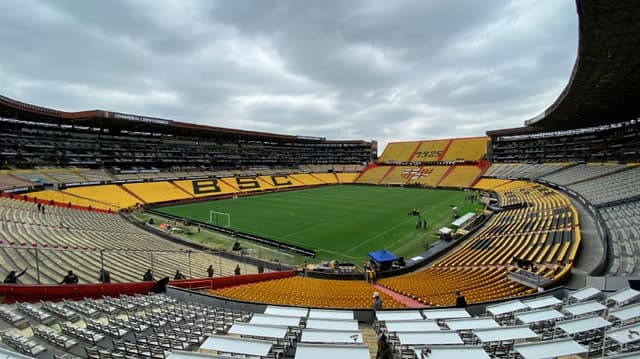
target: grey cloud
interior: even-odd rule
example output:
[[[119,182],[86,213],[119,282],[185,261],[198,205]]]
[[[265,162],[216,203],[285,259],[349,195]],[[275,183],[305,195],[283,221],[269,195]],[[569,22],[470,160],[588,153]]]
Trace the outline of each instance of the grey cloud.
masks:
[[[404,1],[304,1],[284,0],[260,1],[111,1],[99,2],[15,0],[6,2],[0,17],[0,83],[3,95],[63,110],[105,109],[221,126],[333,138],[378,139],[383,147],[388,141],[482,135],[486,130],[518,126],[550,105],[566,83],[576,56],[577,22],[573,0]]]

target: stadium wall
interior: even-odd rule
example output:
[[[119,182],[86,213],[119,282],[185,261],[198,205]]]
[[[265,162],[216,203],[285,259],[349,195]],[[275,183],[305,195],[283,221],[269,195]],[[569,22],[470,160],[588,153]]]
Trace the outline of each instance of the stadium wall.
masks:
[[[61,285],[16,285],[0,284],[0,302],[6,303],[23,302],[37,302],[43,300],[51,301],[70,300],[81,300],[85,298],[100,298],[104,296],[113,296],[143,294],[161,290],[159,282],[135,282],[131,283],[91,284]],[[188,289],[197,288],[218,288],[246,284],[261,281],[285,278],[297,275],[296,269],[287,271],[213,278],[177,280],[168,282],[171,286]]]

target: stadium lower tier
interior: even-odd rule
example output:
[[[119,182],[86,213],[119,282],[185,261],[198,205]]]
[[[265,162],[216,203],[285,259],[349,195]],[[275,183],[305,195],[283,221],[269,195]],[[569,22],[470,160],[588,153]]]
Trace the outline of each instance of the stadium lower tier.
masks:
[[[138,204],[149,204],[193,199],[197,198],[223,196],[246,192],[255,192],[270,191],[295,187],[312,186],[341,183],[341,184],[352,183],[360,173],[313,173],[309,174],[295,174],[287,175],[277,174],[266,176],[251,176],[212,178],[168,181],[159,181],[72,187],[58,191],[54,190],[47,190],[31,192],[27,194],[29,198],[88,208],[116,211],[125,208],[129,208]]]
[[[373,293],[377,291],[374,286],[364,281],[342,280],[330,280],[301,277],[294,277],[225,288],[209,290],[213,295],[245,301],[274,304],[319,307],[350,308],[373,308]],[[379,293],[383,300],[384,308],[400,308],[406,306],[385,293]]]
[[[434,267],[409,275],[379,280],[381,285],[426,304],[424,305],[443,306],[455,305],[456,299],[456,291],[460,290],[465,297],[468,303],[482,302],[519,296],[535,292],[535,290],[507,279],[507,269],[498,267],[474,268],[455,267],[453,268]]]
[[[511,208],[495,213],[479,232],[466,239],[453,251],[424,271],[382,280],[378,283],[398,293],[428,305],[453,305],[455,290],[463,291],[470,303],[522,295],[532,290],[507,278],[515,257],[534,264],[533,274],[557,282],[570,272],[581,240],[577,213],[565,196],[554,190],[538,183],[492,179],[479,181],[478,188],[492,188],[500,206],[515,205]],[[93,282],[102,261],[111,272],[115,281],[136,281],[147,268],[154,265],[159,275],[171,276],[177,268],[186,275],[193,266],[196,276],[201,276],[208,265],[223,262],[220,258],[203,253],[188,254],[184,247],[150,235],[113,214],[82,211],[62,207],[46,206],[45,213],[40,213],[34,203],[3,198],[0,204],[1,232],[6,243],[1,252],[3,268],[8,271],[23,268],[34,268],[36,260],[41,261],[40,281],[56,283],[69,268],[77,271],[82,281]],[[364,282],[350,281],[346,282],[301,278],[294,278],[215,290],[216,295],[252,301],[330,307],[370,308],[374,287]],[[220,179],[226,186],[216,184],[213,179],[192,181],[191,186],[184,182],[162,182],[162,188],[170,187],[174,197],[187,197],[206,190],[237,188],[264,184],[290,186],[302,183],[319,184],[324,176],[301,175],[290,178],[280,175],[268,177]],[[126,187],[112,186],[104,189],[135,193],[150,200],[154,193],[144,186],[160,186],[156,181]],[[386,307],[404,306],[391,296],[383,294]],[[38,282],[33,269],[23,277],[25,283]],[[223,265],[217,273],[230,274],[235,264]],[[242,273],[255,271],[254,266],[244,266]],[[150,255],[149,247],[165,252]],[[52,249],[35,252],[31,247]],[[96,193],[86,188],[84,194]]]

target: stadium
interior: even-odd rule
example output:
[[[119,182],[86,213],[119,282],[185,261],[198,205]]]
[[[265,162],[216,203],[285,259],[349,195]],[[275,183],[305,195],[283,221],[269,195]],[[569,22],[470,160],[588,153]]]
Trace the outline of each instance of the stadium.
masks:
[[[380,154],[375,140],[341,140],[218,127],[107,110],[67,112],[0,95],[0,267],[10,281],[0,285],[0,353],[3,358],[307,358],[376,358],[376,338],[384,334],[397,358],[529,358],[640,357],[640,339],[640,8],[636,3],[578,0],[579,42],[577,58],[567,87],[545,111],[516,128],[486,128],[486,136],[390,142]],[[378,297],[384,305],[373,308]]]

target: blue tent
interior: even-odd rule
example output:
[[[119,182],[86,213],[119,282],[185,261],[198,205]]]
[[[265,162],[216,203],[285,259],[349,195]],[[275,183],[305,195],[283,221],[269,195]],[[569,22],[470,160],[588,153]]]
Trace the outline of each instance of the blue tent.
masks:
[[[380,270],[384,270],[390,267],[392,262],[400,260],[399,258],[392,253],[384,249],[367,253],[369,257],[378,264]]]

